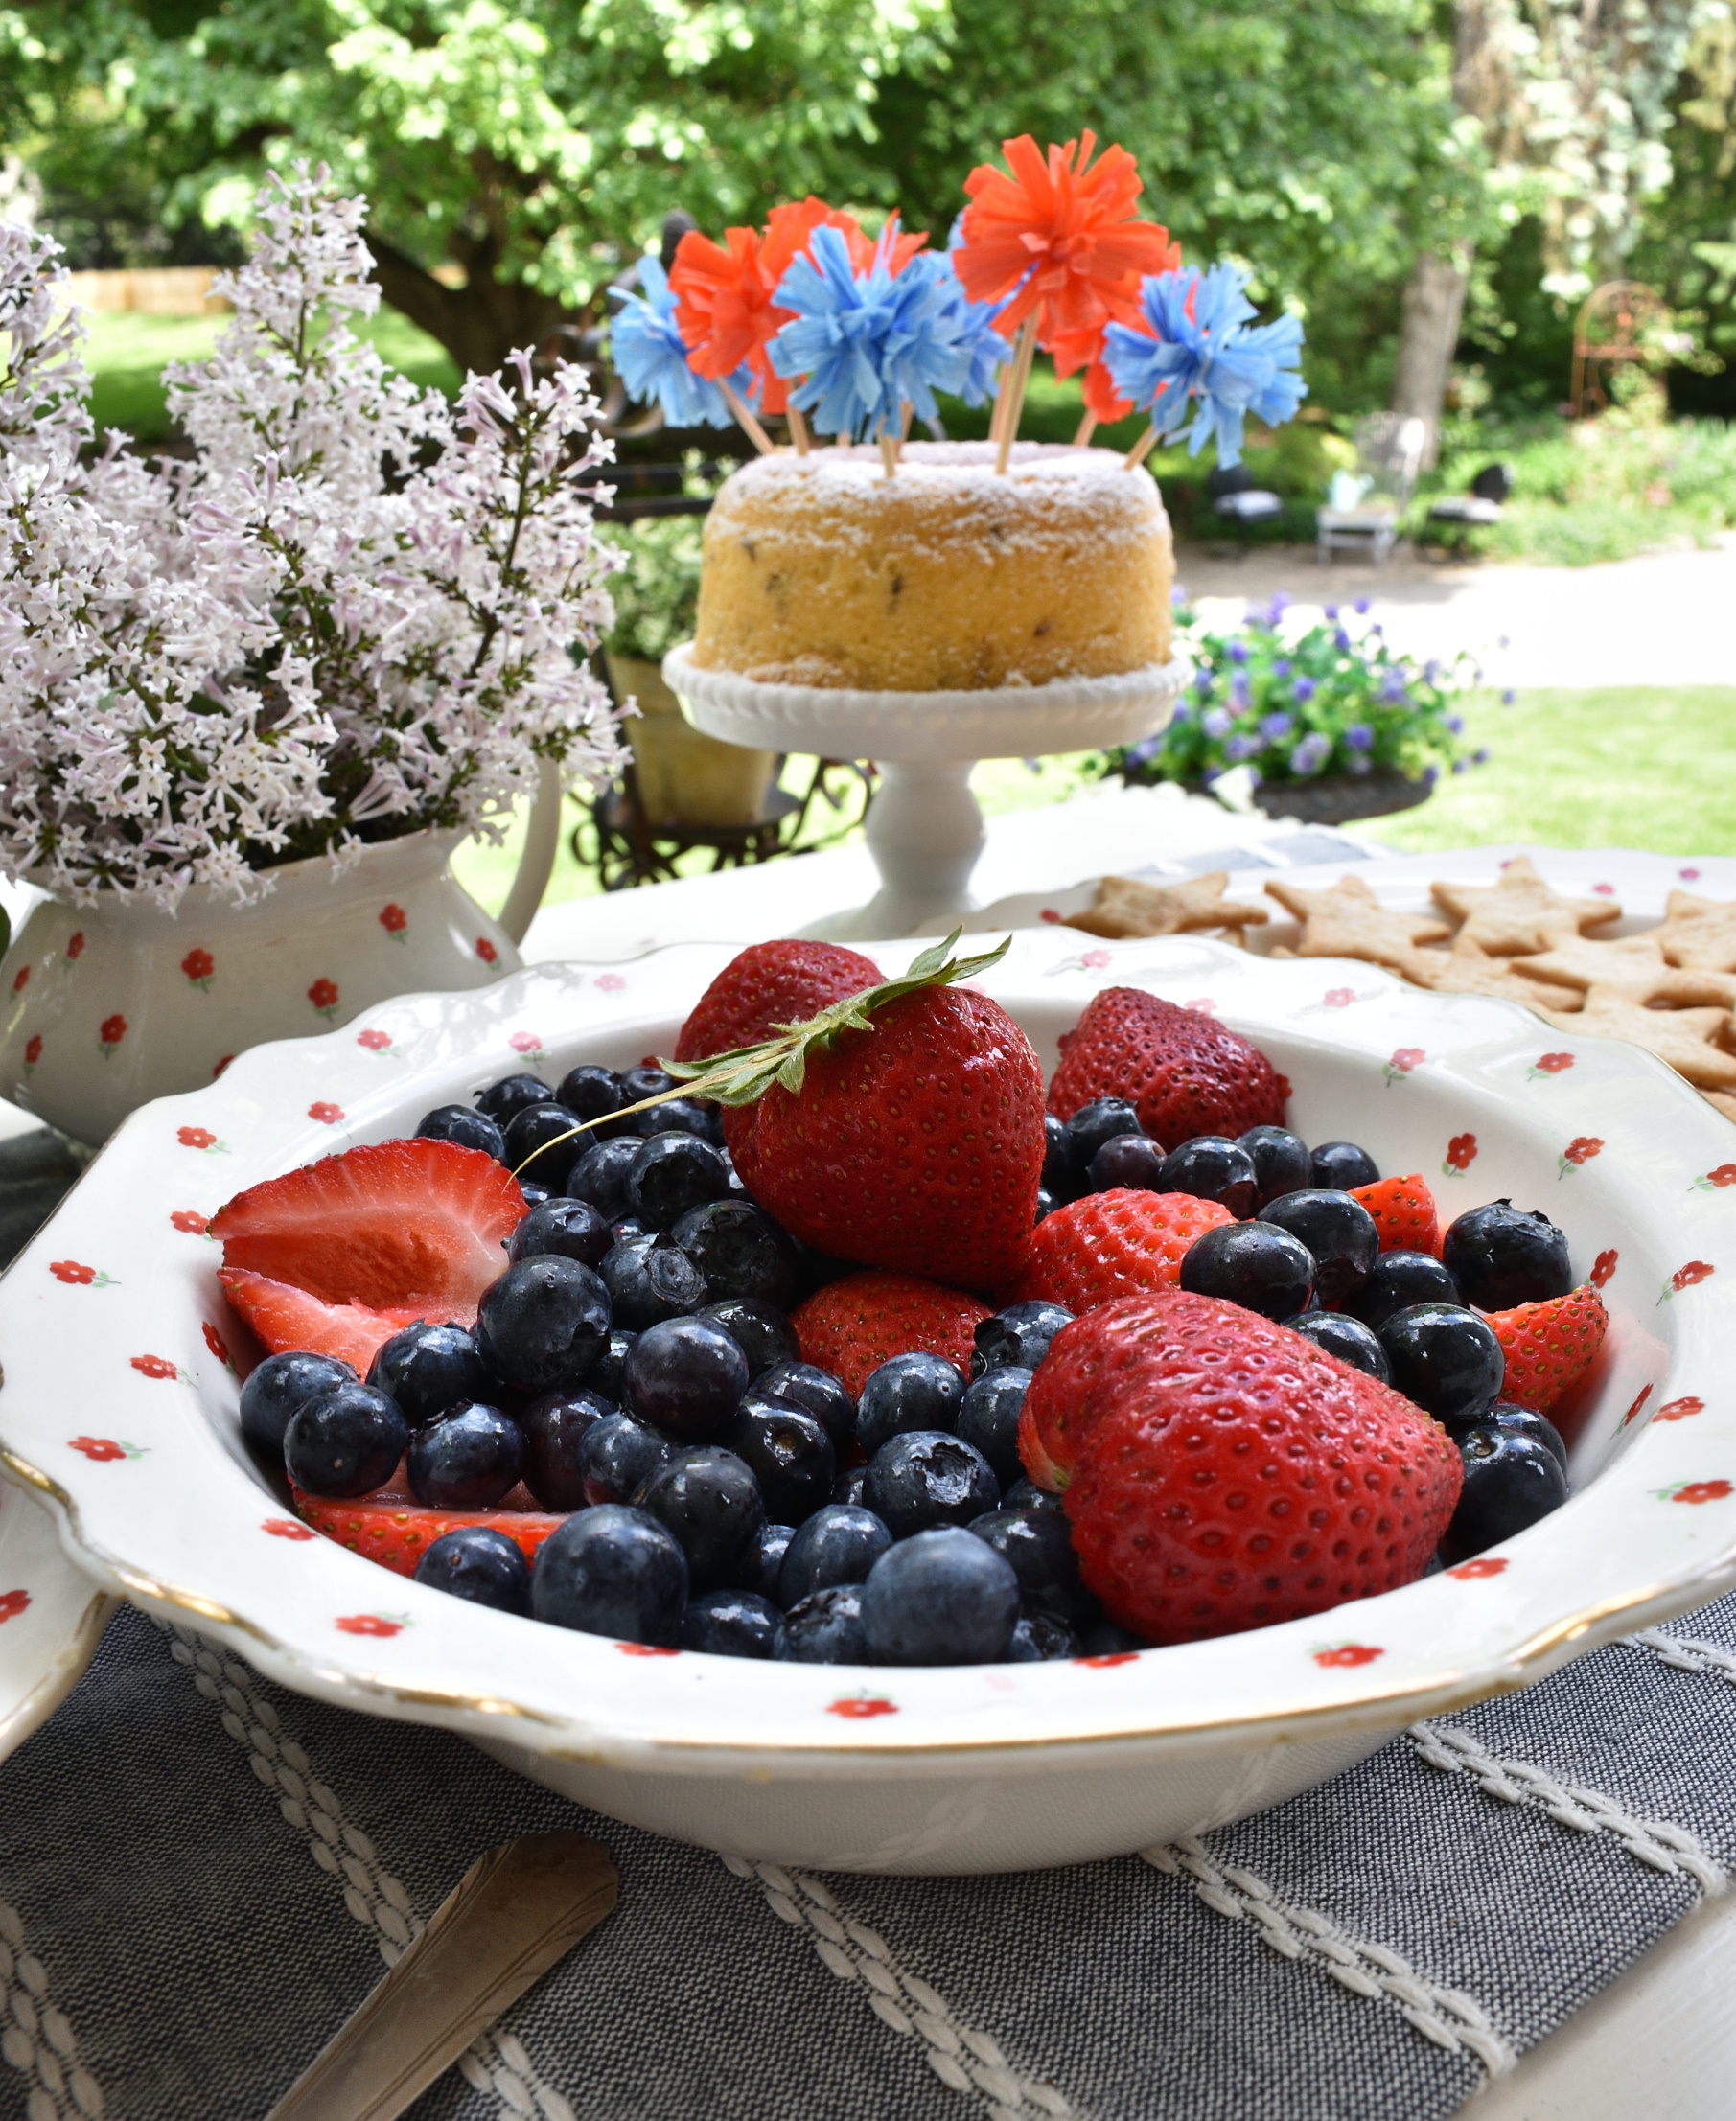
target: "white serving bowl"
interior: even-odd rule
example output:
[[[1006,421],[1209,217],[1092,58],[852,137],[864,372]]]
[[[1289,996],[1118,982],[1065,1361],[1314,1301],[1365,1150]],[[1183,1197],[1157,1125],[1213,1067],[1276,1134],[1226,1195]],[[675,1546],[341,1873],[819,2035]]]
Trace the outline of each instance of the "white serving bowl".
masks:
[[[50,1501],[78,1563],[142,1605],[209,1632],[281,1683],[355,1708],[460,1730],[519,1769],[609,1814],[731,1853],[826,1868],[937,1873],[1031,1867],[1122,1853],[1250,1813],[1347,1766],[1411,1720],[1536,1679],[1580,1650],[1694,1606],[1736,1581],[1736,1395],[1721,1385],[1736,1303],[1728,1195],[1707,1176],[1730,1157],[1730,1128],[1658,1061],[1620,1043],[1557,1032],[1507,1003],[1423,993],[1358,963],[1264,960],[1190,938],[1108,945],[1052,929],[1024,932],[982,985],[1011,1008],[1051,1068],[1058,1037],[1103,984],[1135,984],[1214,1011],[1256,1039],[1293,1081],[1292,1120],[1307,1137],[1360,1140],[1387,1171],[1423,1171],[1448,1213],[1500,1195],[1545,1208],[1566,1230],[1581,1275],[1598,1263],[1614,1328],[1573,1420],[1576,1496],[1541,1525],[1475,1564],[1322,1616],[1200,1645],[1059,1665],[900,1670],[770,1665],[643,1650],[477,1609],[384,1571],[288,1521],[243,1449],[216,1246],[184,1225],[243,1187],[336,1149],[411,1131],[424,1112],[525,1065],[555,1077],[580,1059],[624,1066],[660,1051],[731,948],[683,945],[621,968],[538,967],[471,995],[405,997],[324,1038],[255,1049],[208,1088],[137,1112],[0,1285],[0,1430],[6,1469]],[[877,947],[888,972],[903,967],[917,944]]]

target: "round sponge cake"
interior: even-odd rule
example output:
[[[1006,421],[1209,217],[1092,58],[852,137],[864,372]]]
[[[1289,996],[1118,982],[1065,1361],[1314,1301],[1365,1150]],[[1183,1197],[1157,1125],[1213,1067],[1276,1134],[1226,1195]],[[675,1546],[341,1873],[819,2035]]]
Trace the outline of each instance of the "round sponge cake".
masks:
[[[1144,470],[1125,471],[1119,451],[1016,445],[1007,473],[996,474],[992,444],[906,444],[895,475],[887,476],[878,449],[827,446],[802,456],[780,452],[750,462],[725,481],[706,520],[693,664],[772,682],[904,692],[982,689],[1118,674],[1169,660],[1173,564],[1169,525],[1155,483]]]

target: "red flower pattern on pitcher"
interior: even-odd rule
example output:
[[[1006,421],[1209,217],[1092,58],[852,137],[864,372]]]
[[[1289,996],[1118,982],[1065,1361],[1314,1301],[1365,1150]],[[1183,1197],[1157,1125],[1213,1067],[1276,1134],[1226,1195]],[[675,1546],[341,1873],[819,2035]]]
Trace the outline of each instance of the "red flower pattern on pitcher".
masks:
[[[485,963],[492,964],[498,962],[498,953],[495,945],[485,936],[478,936],[475,941],[476,954]]]
[[[403,942],[406,940],[407,916],[403,909],[394,903],[388,903],[381,911],[378,917],[381,925],[393,939]]]
[[[67,941],[66,954],[69,961],[77,961],[83,952],[87,940],[82,930],[74,932]]]
[[[318,978],[307,989],[307,999],[315,1010],[329,1021],[334,1020],[339,1003],[339,990],[336,982],[327,978]]]
[[[211,953],[201,947],[195,947],[181,961],[180,968],[190,983],[208,993],[215,972],[215,961]]]
[[[111,1014],[104,1020],[99,1028],[99,1039],[101,1049],[105,1058],[109,1057],[124,1040],[127,1029],[127,1022],[123,1014],[117,1012]]]
[[[21,993],[29,981],[32,967],[26,963],[18,969],[12,985],[12,992],[15,995]]]
[[[43,1049],[43,1039],[41,1034],[34,1034],[27,1042],[24,1052],[24,1066],[26,1074],[33,1071],[39,1060]]]

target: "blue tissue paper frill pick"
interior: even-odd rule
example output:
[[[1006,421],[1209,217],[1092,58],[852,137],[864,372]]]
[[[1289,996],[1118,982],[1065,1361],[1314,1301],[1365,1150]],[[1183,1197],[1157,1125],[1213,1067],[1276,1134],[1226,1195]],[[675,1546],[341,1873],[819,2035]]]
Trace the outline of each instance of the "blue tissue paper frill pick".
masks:
[[[857,277],[842,232],[822,224],[810,237],[810,254],[796,258],[778,285],[775,301],[796,314],[768,344],[768,358],[780,377],[804,379],[791,394],[791,403],[811,414],[818,431],[857,437],[898,434],[905,402],[924,420],[937,416],[936,390],[962,396],[992,373],[992,350],[983,346],[983,333],[993,328],[981,306],[967,302],[947,257],[918,251],[894,277],[880,244],[867,272]]]
[[[716,381],[697,376],[688,365],[687,353],[675,320],[676,300],[660,261],[649,254],[638,262],[643,296],[628,293],[611,327],[612,362],[633,400],[641,403],[656,400],[670,427],[681,428],[704,425],[721,428],[733,424],[733,416]],[[729,381],[746,398],[752,391],[752,378],[745,364]]]
[[[1299,319],[1285,313],[1267,325],[1247,328],[1256,311],[1245,296],[1246,275],[1230,264],[1219,264],[1203,274],[1193,266],[1145,277],[1140,300],[1150,334],[1115,322],[1105,332],[1103,359],[1119,395],[1146,410],[1161,436],[1174,435],[1193,412],[1188,446],[1194,456],[1215,436],[1221,466],[1239,464],[1244,418],[1249,411],[1273,427],[1292,418],[1308,389],[1297,371],[1303,335]]]

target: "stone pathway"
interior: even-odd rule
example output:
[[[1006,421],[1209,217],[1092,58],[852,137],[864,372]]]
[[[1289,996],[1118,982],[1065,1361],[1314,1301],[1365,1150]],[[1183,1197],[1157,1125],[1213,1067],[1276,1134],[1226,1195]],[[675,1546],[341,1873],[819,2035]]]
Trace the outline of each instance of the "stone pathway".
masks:
[[[1438,565],[1400,552],[1385,569],[1337,560],[1330,570],[1319,566],[1312,546],[1256,547],[1225,558],[1223,547],[1183,546],[1177,574],[1212,623],[1234,622],[1247,603],[1283,589],[1295,599],[1299,613],[1317,615],[1323,604],[1369,596],[1395,644],[1415,657],[1448,656],[1465,647],[1482,658],[1492,684],[1521,687],[1675,686],[1736,683],[1736,536],[1726,533],[1714,549],[1660,553],[1579,569],[1510,564]]]

